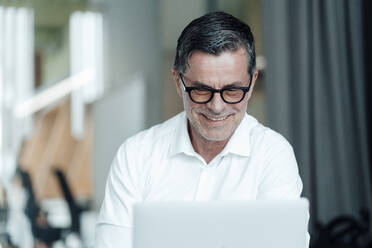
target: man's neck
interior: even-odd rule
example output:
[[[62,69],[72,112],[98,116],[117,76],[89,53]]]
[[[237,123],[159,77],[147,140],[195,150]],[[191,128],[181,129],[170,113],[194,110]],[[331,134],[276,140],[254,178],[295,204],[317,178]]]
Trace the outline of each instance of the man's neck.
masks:
[[[189,134],[191,141],[191,143],[195,151],[196,152],[205,160],[207,164],[215,158],[224,148],[228,142],[230,138],[227,139],[222,141],[211,141],[206,139],[199,134],[195,132],[193,132],[188,123],[188,128]]]

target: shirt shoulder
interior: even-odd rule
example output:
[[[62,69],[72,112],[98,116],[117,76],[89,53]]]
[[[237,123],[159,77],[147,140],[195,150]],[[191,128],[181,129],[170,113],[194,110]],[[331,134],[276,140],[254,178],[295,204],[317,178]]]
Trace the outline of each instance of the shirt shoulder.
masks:
[[[292,147],[288,141],[284,136],[270,128],[264,125],[259,122],[253,117],[248,115],[248,122],[250,123],[251,127],[250,133],[251,141],[253,146],[258,145],[272,147],[283,147],[290,148]]]
[[[174,132],[175,134],[177,128],[184,117],[184,113],[182,112],[162,123],[155,125],[148,129],[142,131],[128,138],[124,142],[121,146],[125,146],[126,152],[134,152],[138,154],[146,154],[150,152],[154,152],[154,149],[160,146],[160,147],[164,148],[164,146],[168,146],[174,136]]]
[[[259,181],[257,199],[273,199],[296,198],[300,196],[302,189],[302,182],[299,174],[298,167],[294,152],[292,147],[285,137],[272,129],[261,124],[257,121],[252,121],[253,125],[250,131],[250,136],[252,144],[251,153],[256,169],[257,167]],[[252,116],[251,118],[255,120]]]

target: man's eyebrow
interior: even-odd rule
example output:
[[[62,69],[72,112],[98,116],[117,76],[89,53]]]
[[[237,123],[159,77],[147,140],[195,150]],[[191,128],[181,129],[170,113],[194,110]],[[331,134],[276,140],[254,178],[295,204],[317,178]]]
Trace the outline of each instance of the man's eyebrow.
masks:
[[[240,81],[236,81],[234,82],[233,82],[229,84],[224,86],[224,87],[239,86],[243,86],[243,83]]]
[[[195,87],[200,87],[198,86],[202,87],[211,88],[214,88],[202,82],[198,81],[193,81],[189,83],[191,84],[191,85]],[[229,84],[224,86],[223,88],[234,86],[242,86],[243,84],[243,83],[239,81],[234,81],[236,82],[233,82]]]
[[[206,87],[211,88],[211,87],[204,83],[199,81],[192,81],[190,82],[192,86],[194,86],[198,87],[198,86],[202,87]]]

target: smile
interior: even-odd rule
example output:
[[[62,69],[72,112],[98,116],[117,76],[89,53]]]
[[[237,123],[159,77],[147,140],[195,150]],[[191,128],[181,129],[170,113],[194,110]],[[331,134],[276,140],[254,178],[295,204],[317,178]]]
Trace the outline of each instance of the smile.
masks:
[[[211,117],[211,116],[204,115],[207,119],[213,121],[217,122],[218,121],[222,121],[228,118],[228,114],[227,116],[217,117],[219,118],[215,117]]]

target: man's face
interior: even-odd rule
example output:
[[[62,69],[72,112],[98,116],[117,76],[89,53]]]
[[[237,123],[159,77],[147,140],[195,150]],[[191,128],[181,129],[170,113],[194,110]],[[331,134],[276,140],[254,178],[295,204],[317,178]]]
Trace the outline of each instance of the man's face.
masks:
[[[201,141],[228,141],[243,118],[246,111],[248,99],[250,98],[254,85],[258,73],[256,71],[253,75],[251,88],[242,101],[236,104],[229,104],[224,102],[219,93],[215,93],[211,101],[207,103],[203,104],[194,103],[183,89],[179,78],[176,71],[172,72],[175,80],[178,94],[182,97],[184,106],[189,123],[189,130],[191,139],[198,139]],[[250,80],[250,76],[247,71],[248,65],[246,50],[242,48],[235,51],[226,51],[217,56],[202,52],[197,51],[192,54],[189,60],[189,67],[183,75],[184,82],[187,87],[205,85],[217,89],[232,85],[235,86],[248,87]]]

